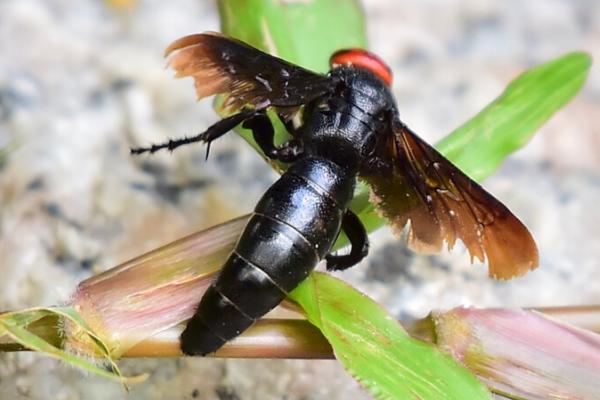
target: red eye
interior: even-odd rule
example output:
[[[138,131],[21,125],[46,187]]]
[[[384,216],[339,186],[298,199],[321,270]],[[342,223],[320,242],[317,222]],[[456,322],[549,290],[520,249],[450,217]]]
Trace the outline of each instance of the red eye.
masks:
[[[368,70],[380,78],[389,86],[391,86],[392,80],[392,73],[389,67],[378,57],[374,54],[362,49],[346,49],[335,52],[330,59],[330,67],[334,68],[345,65],[350,65]]]

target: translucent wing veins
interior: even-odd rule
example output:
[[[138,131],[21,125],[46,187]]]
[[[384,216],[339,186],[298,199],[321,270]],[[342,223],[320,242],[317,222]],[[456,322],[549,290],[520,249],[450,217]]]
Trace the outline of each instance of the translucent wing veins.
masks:
[[[170,57],[169,64],[177,73],[176,77],[186,77],[190,76],[194,78],[198,99],[217,94],[228,94],[223,106],[231,112],[248,105],[261,109],[271,106],[279,108],[281,113],[290,116],[301,106],[331,90],[332,82],[327,76],[315,73],[263,52],[235,39],[229,38],[217,33],[205,33],[187,36],[173,42],[166,50],[166,55]]]
[[[373,202],[384,217],[388,218],[396,231],[401,231],[409,223],[409,244],[416,250],[428,252],[439,251],[445,241],[451,249],[458,238],[464,243],[472,258],[487,259],[491,276],[504,279],[523,274],[538,265],[538,253],[534,240],[525,226],[501,203],[405,126],[394,115],[389,131],[384,133],[374,155],[383,161],[372,164],[384,166],[375,171],[365,171],[361,175],[371,186]]]

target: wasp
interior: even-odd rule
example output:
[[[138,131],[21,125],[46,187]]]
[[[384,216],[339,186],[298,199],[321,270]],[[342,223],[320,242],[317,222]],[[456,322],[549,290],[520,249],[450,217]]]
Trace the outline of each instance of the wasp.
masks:
[[[187,355],[205,355],[215,351],[245,330],[279,303],[325,258],[328,270],[344,270],[358,263],[367,255],[369,247],[367,233],[360,220],[349,208],[358,178],[369,185],[374,205],[397,231],[408,230],[408,241],[412,248],[421,251],[439,251],[445,241],[449,249],[460,239],[474,259],[487,260],[492,277],[504,279],[523,274],[539,264],[537,247],[527,228],[501,203],[402,123],[391,91],[392,75],[390,68],[376,55],[361,49],[340,50],[331,56],[329,73],[319,74],[265,53],[241,41],[216,33],[202,33],[181,38],[169,46],[170,64],[180,77],[193,77],[198,99],[217,94],[225,94],[224,108],[231,114],[198,135],[131,151],[135,154],[175,148],[188,143],[202,142],[208,145],[239,125],[251,130],[254,139],[267,158],[289,164],[284,173],[262,196],[235,247],[217,278],[202,297],[196,312],[181,335],[181,349]],[[266,113],[272,109],[284,123],[292,138],[281,146],[274,145],[274,127]],[[348,255],[330,254],[332,246],[343,229],[352,247]]]

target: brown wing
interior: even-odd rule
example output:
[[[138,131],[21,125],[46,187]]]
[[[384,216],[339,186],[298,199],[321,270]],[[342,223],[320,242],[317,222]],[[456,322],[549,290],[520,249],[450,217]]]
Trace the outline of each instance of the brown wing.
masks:
[[[194,78],[198,99],[217,94],[228,93],[224,106],[231,111],[252,104],[255,108],[278,107],[285,111],[294,111],[300,106],[329,91],[332,85],[331,80],[325,76],[310,71],[265,53],[240,41],[212,32],[211,33],[195,34],[178,39],[167,48],[166,55],[170,57],[169,63],[177,73],[177,77],[186,77],[190,76]]]
[[[458,238],[464,243],[471,256],[471,261],[475,257],[482,261],[487,258],[490,276],[499,279],[506,279],[523,274],[537,267],[539,262],[537,247],[529,231],[505,206],[405,126],[395,116],[389,134],[383,135],[377,146],[372,164],[378,167],[370,167],[371,172],[365,172],[361,175],[371,186],[372,199],[381,213],[389,220],[396,231],[401,231],[410,220],[410,226],[408,236],[411,247],[419,251],[439,251],[445,240],[450,250]]]

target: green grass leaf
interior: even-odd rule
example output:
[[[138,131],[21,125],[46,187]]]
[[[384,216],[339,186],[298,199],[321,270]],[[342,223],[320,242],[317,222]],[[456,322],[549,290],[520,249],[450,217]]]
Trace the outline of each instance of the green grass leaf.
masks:
[[[302,306],[310,322],[317,326],[329,341],[338,359],[353,376],[377,399],[406,399],[439,400],[452,399],[463,400],[492,399],[491,394],[482,383],[456,361],[433,346],[410,337],[393,317],[372,300],[334,277],[320,273],[314,273],[289,296]]]
[[[6,335],[21,345],[31,350],[43,353],[78,368],[109,379],[116,380],[124,384],[140,382],[145,379],[145,375],[129,378],[123,377],[118,367],[111,356],[110,351],[100,338],[91,331],[85,322],[74,309],[67,307],[55,307],[53,308],[36,308],[0,314],[0,337]],[[53,336],[57,336],[60,329],[59,325],[67,321],[77,326],[79,332],[93,342],[102,358],[96,362],[91,359],[91,355],[77,354],[64,350],[61,343],[53,343],[37,335],[31,325],[44,319],[49,319],[53,321],[54,326],[45,328],[54,332]],[[109,370],[100,364],[103,360],[110,366]],[[59,320],[64,321],[59,324]]]
[[[328,61],[331,54],[340,48],[357,47],[366,47],[365,22],[358,0],[315,0],[311,1],[251,0],[222,0],[218,2],[222,32],[247,42],[260,49],[314,71],[325,73],[329,68]]]
[[[106,378],[117,380],[124,384],[137,382],[144,379],[144,376],[129,378],[124,378],[110,355],[110,351],[94,333],[88,328],[86,324],[76,311],[68,307],[55,307],[53,308],[35,308],[14,312],[0,314],[0,336],[7,335],[16,342],[29,349],[46,354],[73,366]],[[46,318],[56,321],[56,326],[51,330],[58,332],[58,319],[76,324],[80,329],[82,334],[86,335],[93,340],[104,359],[110,367],[109,369],[103,367],[97,362],[91,361],[89,355],[83,355],[74,354],[63,349],[61,343],[52,343],[35,334],[35,329],[30,329],[31,325]]]
[[[537,130],[556,112],[572,99],[584,84],[592,63],[591,56],[582,52],[572,52],[528,70],[513,80],[507,87],[502,94],[480,112],[437,144],[437,149],[475,180],[481,180],[493,173],[507,156],[527,143]]]

